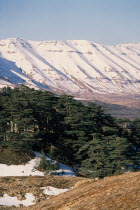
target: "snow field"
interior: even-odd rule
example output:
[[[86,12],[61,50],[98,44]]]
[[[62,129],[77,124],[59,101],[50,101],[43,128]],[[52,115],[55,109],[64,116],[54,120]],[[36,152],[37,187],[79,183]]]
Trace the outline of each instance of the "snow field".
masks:
[[[46,89],[48,88],[61,90],[65,92],[77,93],[78,92],[82,94],[86,89],[98,93],[138,93],[140,90],[140,61],[140,44],[128,44],[113,46],[107,46],[98,44],[84,40],[53,41],[41,42],[29,41],[21,39],[14,39],[0,40],[0,51],[1,55],[0,60],[0,65],[1,75],[3,79],[0,82],[1,87],[4,82],[6,86],[8,81],[12,85],[22,83],[35,88],[42,88],[42,83]]]

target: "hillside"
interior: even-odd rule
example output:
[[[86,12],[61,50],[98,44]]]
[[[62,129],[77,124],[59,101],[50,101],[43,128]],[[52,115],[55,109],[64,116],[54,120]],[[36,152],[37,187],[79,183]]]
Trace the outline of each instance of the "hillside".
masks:
[[[136,105],[131,107],[125,106],[124,106],[117,104],[106,103],[102,101],[99,101],[95,100],[95,103],[99,105],[102,105],[104,107],[105,111],[105,112],[110,114],[116,118],[121,119],[127,118],[128,119],[133,120],[137,118],[138,118],[139,115],[140,117],[140,107],[139,105],[137,109],[136,104],[134,104]]]
[[[6,85],[10,86],[14,86],[22,84],[25,84],[31,87],[48,89],[58,93],[66,93],[85,98],[90,98],[94,97],[94,94],[109,94],[114,93],[119,94],[140,93],[140,64],[139,60],[140,52],[140,44],[126,44],[114,46],[107,46],[98,44],[84,40],[62,41],[42,41],[44,42],[29,41],[17,38],[18,39],[10,38],[12,39],[0,40],[0,86],[2,87]]]
[[[25,208],[28,209],[39,209],[50,210],[48,209],[55,210],[65,210],[69,209],[73,210],[90,209],[96,209],[94,210],[101,209],[111,209],[109,210],[116,209],[130,209],[128,210],[135,209],[139,209],[140,205],[140,173],[129,173],[123,175],[105,178],[96,182],[93,182],[92,180],[88,182],[80,181],[74,188],[67,192],[63,194],[61,194],[48,200],[43,201],[33,207]]]
[[[19,200],[23,200],[25,193],[33,193],[36,199],[36,204],[32,206],[24,208],[6,207],[0,207],[0,209],[21,209],[26,210],[30,209],[53,210],[65,210],[72,209],[70,210],[93,209],[95,210],[100,209],[111,209],[119,209],[124,210],[128,209],[130,210],[135,209],[139,209],[140,203],[140,171],[135,173],[129,173],[117,176],[107,177],[103,179],[98,181],[94,181],[94,179],[90,179],[75,177],[60,177],[56,176],[34,177],[5,177],[0,179],[1,192],[6,193],[12,196],[18,196]],[[52,186],[57,188],[70,189],[69,191],[56,196],[49,196],[49,197],[42,193],[41,187],[43,187]]]
[[[20,201],[25,200],[25,195],[28,193],[32,193],[32,194],[34,197],[34,203],[32,204],[38,203],[43,200],[46,199],[50,198],[50,196],[43,193],[43,188],[45,188],[49,186],[59,189],[69,189],[74,186],[77,182],[83,180],[83,178],[77,177],[72,177],[74,178],[62,176],[52,176],[46,175],[44,176],[32,176],[8,177],[0,177],[0,199],[2,198],[4,194],[9,195],[7,196],[13,197],[17,196],[18,200]],[[0,205],[0,209],[12,209],[12,205],[8,207],[8,201],[10,201],[10,197],[7,202],[6,201],[7,207]],[[11,201],[12,203],[12,198]],[[1,204],[1,200],[0,202]]]

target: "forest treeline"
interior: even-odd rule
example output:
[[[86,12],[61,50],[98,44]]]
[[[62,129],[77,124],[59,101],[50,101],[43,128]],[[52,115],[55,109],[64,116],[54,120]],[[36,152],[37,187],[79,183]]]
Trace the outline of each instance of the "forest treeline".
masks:
[[[0,148],[10,148],[14,151],[25,151],[25,153],[32,150],[41,151],[43,150],[49,153],[56,159],[64,163],[66,163],[94,177],[98,177],[102,178],[106,176],[110,176],[116,174],[120,174],[128,166],[134,165],[136,170],[140,164],[140,119],[129,122],[130,128],[131,129],[123,128],[122,124],[123,120],[118,120],[110,115],[105,113],[103,107],[91,102],[85,105],[81,102],[76,100],[71,96],[65,95],[57,96],[50,92],[32,89],[22,85],[21,87],[12,89],[10,87],[4,88],[0,91]]]

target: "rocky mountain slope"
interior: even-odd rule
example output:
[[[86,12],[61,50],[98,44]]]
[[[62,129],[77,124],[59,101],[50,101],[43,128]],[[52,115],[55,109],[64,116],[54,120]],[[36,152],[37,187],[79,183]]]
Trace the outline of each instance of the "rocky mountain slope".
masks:
[[[48,89],[57,93],[66,93],[74,95],[78,97],[87,98],[91,98],[96,94],[131,94],[138,94],[140,91],[140,44],[126,44],[114,46],[107,46],[98,44],[84,40],[62,41],[42,41],[44,42],[28,41],[17,38],[10,38],[12,39],[0,40],[0,87],[6,86],[16,86],[22,84],[27,85],[31,87]]]

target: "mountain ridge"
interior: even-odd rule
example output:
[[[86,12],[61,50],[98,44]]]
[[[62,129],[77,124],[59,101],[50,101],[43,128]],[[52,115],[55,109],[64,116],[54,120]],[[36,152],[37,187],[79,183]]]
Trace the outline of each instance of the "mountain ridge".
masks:
[[[140,90],[140,63],[139,59],[140,53],[140,43],[121,44],[114,46],[103,45],[85,40],[48,41],[28,41],[18,38],[11,38],[4,40],[0,40],[0,87],[9,86],[18,86],[22,84],[32,87],[49,90],[59,94],[64,93],[73,95],[77,97],[91,98],[96,94],[139,94]]]

